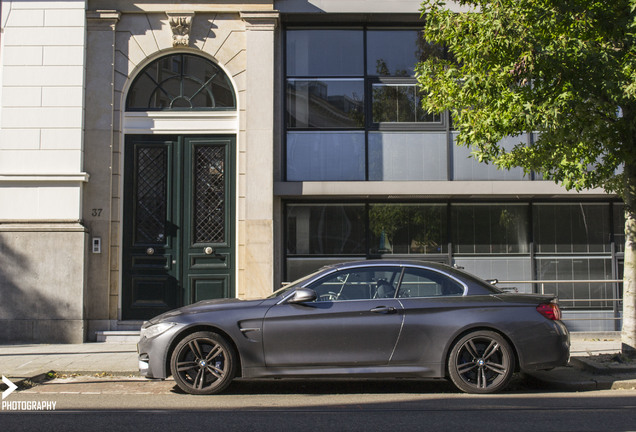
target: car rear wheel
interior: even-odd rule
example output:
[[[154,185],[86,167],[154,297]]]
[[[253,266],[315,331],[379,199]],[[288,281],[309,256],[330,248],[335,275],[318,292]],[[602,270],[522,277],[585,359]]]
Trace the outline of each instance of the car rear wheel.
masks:
[[[507,386],[514,372],[515,362],[515,356],[509,343],[500,334],[490,331],[477,331],[468,334],[458,340],[451,350],[448,363],[449,376],[457,388],[464,392],[484,394],[498,392]]]
[[[236,359],[233,349],[224,338],[214,332],[197,332],[187,336],[177,344],[171,358],[171,371],[177,385],[185,392],[198,395],[213,394],[221,392],[230,384],[236,373]]]

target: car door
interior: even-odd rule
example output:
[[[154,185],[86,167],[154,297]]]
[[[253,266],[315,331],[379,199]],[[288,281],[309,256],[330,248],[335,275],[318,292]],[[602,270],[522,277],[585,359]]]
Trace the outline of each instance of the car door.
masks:
[[[403,331],[391,361],[396,364],[417,364],[429,366],[440,361],[446,347],[450,340],[457,331],[470,323],[475,317],[474,311],[482,309],[484,305],[482,300],[477,297],[465,297],[466,288],[463,283],[444,273],[431,269],[406,267],[404,271],[398,291],[397,298],[403,306],[404,320]]]
[[[304,367],[367,366],[387,364],[390,360],[400,334],[403,318],[402,306],[395,298],[378,298],[378,288],[383,285],[397,286],[401,268],[369,267],[344,270],[333,273],[310,285],[317,293],[317,301],[300,304],[283,303],[273,306],[266,314],[263,325],[263,341],[265,360],[267,367]]]

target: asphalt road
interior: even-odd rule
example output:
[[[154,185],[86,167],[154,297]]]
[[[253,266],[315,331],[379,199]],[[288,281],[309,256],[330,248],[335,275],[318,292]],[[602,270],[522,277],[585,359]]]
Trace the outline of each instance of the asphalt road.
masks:
[[[15,412],[4,408],[0,413],[0,431],[200,431],[413,431],[560,431],[636,431],[636,391],[618,390],[572,393],[546,392],[533,388],[520,379],[514,382],[509,390],[497,395],[478,396],[459,393],[447,383],[404,380],[394,381],[335,381],[331,380],[311,381],[290,380],[280,381],[237,381],[221,396],[194,396],[182,394],[171,381],[150,381],[127,377],[70,377],[53,381],[9,395],[3,402],[25,406],[55,404],[55,410]]]

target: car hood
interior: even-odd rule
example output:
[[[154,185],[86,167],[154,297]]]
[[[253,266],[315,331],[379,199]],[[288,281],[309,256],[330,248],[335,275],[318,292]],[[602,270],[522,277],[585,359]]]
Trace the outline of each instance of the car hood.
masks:
[[[263,303],[265,299],[251,300],[229,299],[217,299],[213,300],[205,300],[166,312],[153,318],[147,322],[148,326],[166,320],[168,320],[173,317],[185,315],[202,313],[216,311],[255,307]]]

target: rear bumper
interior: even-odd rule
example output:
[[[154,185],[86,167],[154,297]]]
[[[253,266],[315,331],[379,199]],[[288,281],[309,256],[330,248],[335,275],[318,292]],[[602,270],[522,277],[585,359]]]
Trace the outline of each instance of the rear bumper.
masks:
[[[549,335],[541,344],[543,349],[538,352],[534,351],[533,355],[526,356],[528,361],[522,363],[519,368],[523,371],[531,371],[551,369],[555,367],[568,365],[570,355],[570,336],[568,331],[564,324],[560,321],[551,321],[550,323],[552,330]]]

